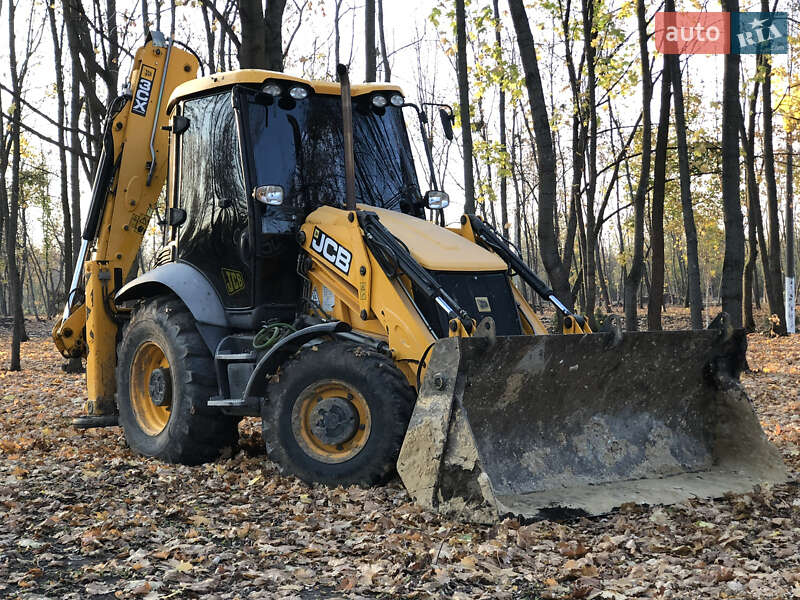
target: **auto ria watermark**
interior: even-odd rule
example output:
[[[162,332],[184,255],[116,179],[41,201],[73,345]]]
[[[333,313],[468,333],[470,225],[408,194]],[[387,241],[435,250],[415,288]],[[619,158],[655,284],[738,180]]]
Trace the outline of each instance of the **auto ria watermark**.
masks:
[[[655,23],[655,38],[657,51],[665,54],[786,54],[788,46],[788,20],[786,12],[657,12]]]

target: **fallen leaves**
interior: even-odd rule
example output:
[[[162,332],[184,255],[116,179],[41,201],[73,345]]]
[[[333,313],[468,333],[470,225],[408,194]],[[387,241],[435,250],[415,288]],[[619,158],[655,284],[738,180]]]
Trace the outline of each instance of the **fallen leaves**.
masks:
[[[800,598],[800,502],[797,485],[776,486],[716,501],[691,501],[667,507],[628,506],[602,518],[521,524],[511,519],[489,528],[461,523],[419,509],[397,482],[376,489],[310,487],[294,479],[281,477],[263,454],[259,423],[248,419],[242,425],[242,450],[232,457],[199,468],[164,464],[131,454],[118,427],[77,433],[68,422],[81,408],[83,377],[63,374],[45,326],[29,325],[32,341],[23,345],[24,373],[0,372],[0,535],[0,597],[108,600],[314,598],[495,598],[499,599],[580,598]],[[798,469],[800,413],[800,335],[790,339],[750,335],[748,359],[752,371],[742,377],[770,439],[779,447],[791,468]],[[6,360],[7,339],[0,330],[0,363]]]

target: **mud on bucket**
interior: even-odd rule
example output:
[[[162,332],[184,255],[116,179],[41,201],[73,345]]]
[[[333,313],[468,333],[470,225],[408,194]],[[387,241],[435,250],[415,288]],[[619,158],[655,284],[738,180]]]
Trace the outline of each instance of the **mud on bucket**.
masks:
[[[529,519],[607,512],[624,503],[668,504],[694,497],[719,497],[728,492],[747,492],[757,484],[783,482],[788,476],[778,452],[766,439],[751,404],[738,380],[744,361],[746,338],[743,331],[630,332],[615,340],[612,334],[501,337],[496,339],[452,338],[436,342],[398,462],[398,471],[411,496],[424,507],[473,521],[492,522],[508,515]]]

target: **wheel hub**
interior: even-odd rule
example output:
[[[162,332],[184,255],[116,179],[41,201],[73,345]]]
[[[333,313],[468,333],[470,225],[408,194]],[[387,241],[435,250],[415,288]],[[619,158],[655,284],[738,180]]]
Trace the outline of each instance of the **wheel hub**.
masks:
[[[311,431],[323,444],[338,445],[349,440],[354,436],[360,425],[358,413],[349,398],[329,397],[327,398],[320,398],[311,411],[309,417]]]
[[[156,406],[162,407],[171,405],[171,378],[169,368],[156,368],[151,373],[149,381],[149,392],[152,403]]]

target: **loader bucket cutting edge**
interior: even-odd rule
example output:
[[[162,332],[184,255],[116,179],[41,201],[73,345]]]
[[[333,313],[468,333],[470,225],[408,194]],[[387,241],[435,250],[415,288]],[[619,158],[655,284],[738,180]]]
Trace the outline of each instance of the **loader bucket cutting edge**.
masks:
[[[746,338],[742,330],[725,337],[719,330],[626,333],[615,341],[612,334],[498,337],[495,342],[479,338],[449,338],[436,342],[396,468],[409,492],[423,507],[477,522],[492,522],[510,514],[528,520],[563,514],[601,515],[625,503],[668,504],[694,497],[719,497],[728,492],[747,492],[757,484],[785,482],[787,473],[777,449],[768,442],[738,377],[745,360]]]

